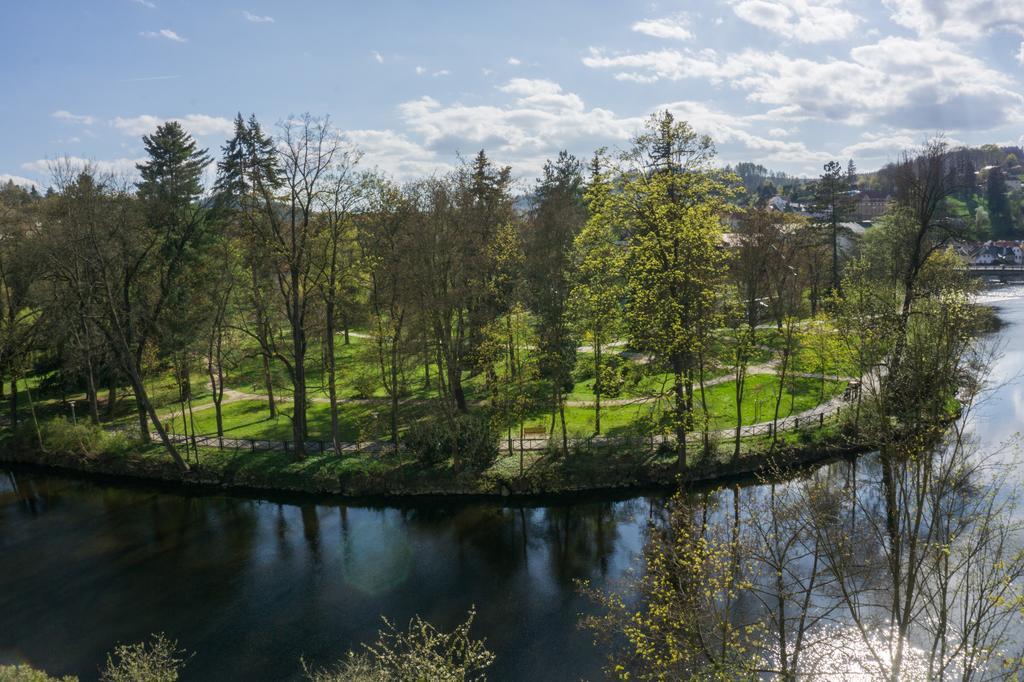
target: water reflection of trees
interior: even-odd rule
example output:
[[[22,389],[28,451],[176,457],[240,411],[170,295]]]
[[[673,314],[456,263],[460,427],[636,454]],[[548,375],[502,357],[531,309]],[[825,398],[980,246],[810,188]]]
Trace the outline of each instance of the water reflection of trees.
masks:
[[[661,522],[653,526],[643,554],[649,570],[630,579],[628,594],[635,590],[641,599],[633,603],[614,593],[590,592],[605,607],[602,615],[586,622],[599,637],[611,632],[612,671],[642,679],[694,676],[715,679],[754,679],[768,675],[786,679],[1006,679],[1021,673],[1021,589],[1024,585],[1021,525],[1014,513],[1016,492],[1006,481],[1009,469],[971,447],[958,426],[936,449],[923,442],[888,448],[864,460],[832,464],[793,481],[675,497]]]

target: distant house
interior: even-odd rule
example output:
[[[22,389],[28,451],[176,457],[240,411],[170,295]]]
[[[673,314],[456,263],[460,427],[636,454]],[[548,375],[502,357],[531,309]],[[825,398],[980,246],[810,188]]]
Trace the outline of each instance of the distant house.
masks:
[[[777,195],[768,200],[767,205],[768,209],[782,212],[787,210],[789,207],[789,202],[783,197]]]
[[[858,222],[872,220],[884,214],[888,207],[889,201],[889,197],[882,193],[871,191],[860,191],[854,204],[853,219]]]
[[[1000,240],[998,241],[990,241],[973,245],[973,249],[968,245],[954,247],[957,253],[963,255],[969,264],[977,265],[1024,264],[1024,243],[1018,241]]]

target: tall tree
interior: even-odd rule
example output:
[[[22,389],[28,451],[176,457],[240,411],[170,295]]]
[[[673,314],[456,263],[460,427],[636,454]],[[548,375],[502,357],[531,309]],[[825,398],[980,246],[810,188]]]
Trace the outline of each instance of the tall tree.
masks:
[[[889,219],[885,235],[893,244],[892,276],[897,294],[899,315],[895,323],[894,345],[884,383],[884,394],[895,406],[902,403],[901,395],[911,387],[903,373],[909,339],[909,328],[912,309],[922,293],[919,289],[921,275],[930,258],[951,240],[964,233],[965,225],[949,216],[947,199],[957,193],[958,177],[949,156],[948,146],[942,138],[931,139],[919,152],[906,152],[896,170],[896,206]]]
[[[611,205],[612,185],[603,152],[597,152],[591,164],[586,199],[589,215],[586,223],[573,242],[574,280],[569,303],[570,314],[579,336],[590,343],[594,358],[595,434],[601,434],[601,400],[605,390],[605,376],[608,370],[604,355],[605,346],[616,338],[622,324],[621,308],[624,298],[623,262],[626,251],[617,243],[621,236],[615,218],[615,207]]]
[[[844,173],[841,165],[835,161],[830,161],[824,165],[824,170],[815,187],[814,208],[819,225],[828,235],[831,247],[831,273],[830,288],[832,292],[839,293],[841,284],[839,241],[842,225],[852,213],[853,204],[850,192],[850,176]]]
[[[253,115],[247,123],[239,112],[234,122],[234,134],[222,148],[222,158],[218,165],[218,175],[215,186],[217,215],[235,236],[248,273],[247,281],[249,305],[249,314],[239,321],[240,327],[257,342],[262,366],[262,375],[270,419],[276,418],[277,412],[273,381],[272,364],[277,355],[275,339],[272,333],[273,313],[271,300],[274,294],[273,265],[263,246],[264,223],[266,215],[263,209],[267,196],[263,190],[269,187],[272,193],[280,183],[273,140],[263,133],[261,126]]]
[[[721,215],[733,191],[733,178],[711,168],[715,150],[710,137],[698,135],[686,122],[676,121],[668,111],[652,115],[642,132],[634,138],[632,148],[621,155],[621,186],[610,199],[628,236],[626,263],[627,323],[631,340],[636,349],[651,353],[667,363],[673,376],[673,424],[680,471],[687,466],[687,433],[694,428],[694,381],[703,381],[702,361],[718,321],[717,297],[725,269]]]
[[[211,159],[176,121],[160,125],[153,134],[142,138],[149,159],[137,166],[142,179],[137,184],[137,195],[133,197],[125,186],[108,177],[98,182],[89,168],[78,173],[69,162],[58,163],[54,175],[60,194],[52,224],[50,272],[91,316],[132,387],[136,397],[141,437],[148,441],[150,422],[176,465],[183,471],[189,469],[166,432],[146,389],[144,379],[144,359],[163,344],[175,343],[168,335],[176,326],[175,315],[189,309],[192,292],[187,277],[209,242],[210,228],[206,210],[199,201],[203,190],[201,176]]]
[[[355,148],[345,147],[338,150],[334,164],[327,176],[324,190],[319,200],[319,220],[323,223],[319,238],[320,248],[317,257],[321,272],[318,279],[323,306],[325,372],[327,376],[331,426],[331,439],[336,453],[341,448],[335,341],[340,313],[352,307],[352,293],[360,277],[356,230],[352,215],[361,197],[361,181],[354,169],[360,157]],[[346,324],[345,331],[347,340],[348,332]]]
[[[327,187],[330,173],[343,147],[342,141],[326,120],[305,114],[280,124],[280,136],[276,141],[263,133],[255,119],[251,119],[241,139],[237,139],[242,132],[236,130],[236,139],[228,143],[227,151],[242,150],[226,156],[220,170],[221,178],[218,186],[236,194],[235,198],[252,218],[246,222],[254,232],[252,239],[262,247],[289,330],[289,338],[284,347],[275,343],[266,349],[283,363],[291,380],[293,391],[292,433],[296,457],[303,458],[308,434],[307,421],[308,398],[306,372],[310,312],[322,272],[316,265],[318,234],[323,224],[315,216]]]
[[[425,317],[433,330],[443,391],[454,411],[465,413],[468,409],[462,375],[464,371],[484,369],[485,362],[478,352],[489,324],[503,313],[503,303],[497,299],[494,280],[498,273],[492,260],[496,252],[491,247],[501,227],[514,222],[510,192],[511,175],[509,167],[495,167],[482,150],[471,163],[465,164],[447,178],[429,181],[424,185],[424,216],[418,263]]]
[[[1001,168],[993,167],[988,172],[986,180],[986,190],[985,194],[992,233],[995,238],[1004,239],[1012,237],[1015,232],[1012,210],[1007,195],[1005,176]]]
[[[552,382],[552,409],[560,414],[563,427],[563,446],[565,442],[565,394],[571,383],[571,375],[576,359],[577,340],[567,312],[573,272],[572,250],[574,241],[586,220],[586,210],[583,200],[583,178],[581,161],[563,150],[556,160],[546,162],[542,176],[535,191],[535,204],[525,230],[524,247],[526,260],[525,269],[528,288],[528,306],[535,316],[539,343],[540,369],[543,376]]]
[[[411,197],[386,180],[378,179],[369,188],[366,214],[360,224],[359,239],[365,265],[369,274],[369,300],[372,322],[372,337],[379,374],[390,404],[390,433],[393,446],[398,448],[399,430],[399,401],[404,390],[405,367],[410,356],[407,336],[412,306],[417,299],[414,293],[411,260],[415,258],[418,214],[415,194]]]

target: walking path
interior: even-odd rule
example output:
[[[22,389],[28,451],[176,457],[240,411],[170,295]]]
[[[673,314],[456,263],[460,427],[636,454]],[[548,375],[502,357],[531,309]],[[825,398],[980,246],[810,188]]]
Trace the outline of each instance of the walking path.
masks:
[[[805,411],[782,418],[775,422],[770,420],[740,427],[740,437],[770,435],[773,430],[780,431],[796,430],[801,426],[822,425],[825,420],[839,410],[846,401],[845,395],[840,395]],[[196,436],[196,441],[205,445],[210,444],[229,449],[249,449],[253,451],[286,450],[293,446],[291,442],[228,437],[220,438],[208,434]],[[342,452],[380,452],[390,449],[390,441],[341,442],[338,449]],[[512,451],[534,451],[547,449],[550,438],[545,436],[536,438],[512,438]],[[244,401],[267,401],[266,395],[245,392],[226,388],[221,406]],[[644,396],[602,401],[602,407],[644,404],[659,400],[660,396]],[[748,367],[747,376],[774,374],[774,362]],[[800,372],[789,376],[817,379],[829,379],[852,382],[853,378]],[[306,451],[328,451],[333,447],[330,441],[308,441]],[[730,439],[735,437],[736,428],[732,427],[711,432],[712,436],[719,439]],[[705,381],[705,388],[735,380],[733,375],[724,375]],[[585,440],[591,443],[613,443],[621,438],[614,436],[595,436]],[[595,401],[571,400],[565,403],[571,407],[595,407]],[[159,416],[163,422],[181,417],[179,408]],[[339,403],[378,401],[387,401],[387,397],[366,399],[344,398]],[[194,406],[192,413],[214,409],[214,402]],[[657,435],[651,437],[652,444],[673,440],[673,436]],[[175,434],[171,439],[182,444],[188,440],[186,436]],[[509,440],[503,439],[499,447],[506,453],[509,449]],[[327,397],[316,397],[311,401],[323,404],[330,403]],[[286,397],[278,401],[289,401]]]

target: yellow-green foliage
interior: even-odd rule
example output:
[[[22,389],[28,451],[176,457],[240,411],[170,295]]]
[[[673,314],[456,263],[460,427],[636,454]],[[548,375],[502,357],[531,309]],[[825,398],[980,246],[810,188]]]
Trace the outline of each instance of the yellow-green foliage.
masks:
[[[0,666],[0,682],[78,682],[78,677],[66,676],[58,678],[50,676],[44,672],[33,668],[27,665],[16,665],[12,666]]]

